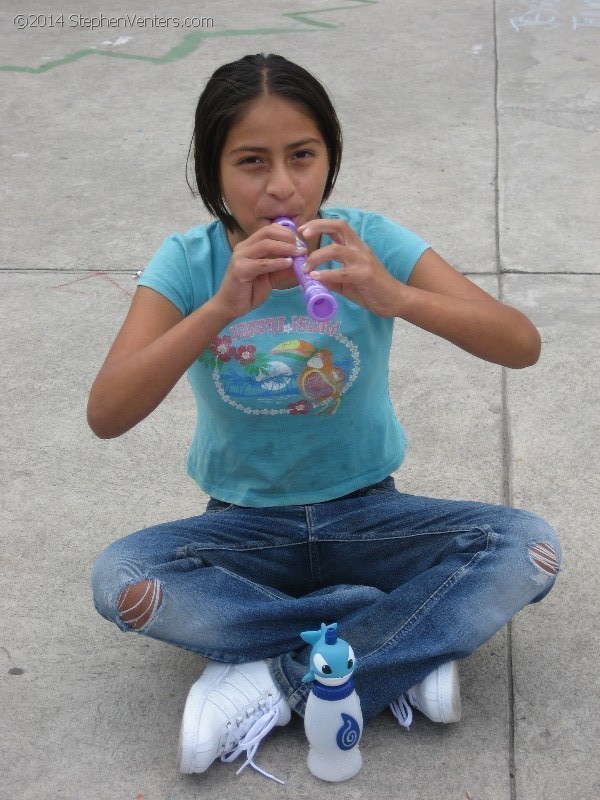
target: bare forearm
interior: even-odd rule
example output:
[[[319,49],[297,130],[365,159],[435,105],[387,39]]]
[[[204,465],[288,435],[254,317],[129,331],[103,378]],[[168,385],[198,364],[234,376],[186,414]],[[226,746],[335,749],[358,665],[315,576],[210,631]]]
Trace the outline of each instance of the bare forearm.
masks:
[[[101,438],[113,438],[126,432],[151,413],[169,393],[190,366],[210,344],[213,338],[229,320],[217,309],[208,303],[187,317],[183,319],[158,338],[136,352],[107,361],[100,371],[92,388],[88,404],[88,421],[93,431]]]
[[[319,280],[327,287],[380,316],[401,318],[427,331],[444,338],[473,355],[515,369],[536,363],[540,350],[540,337],[534,325],[520,312],[499,302],[455,269],[430,247],[425,250],[414,265],[407,283],[400,282],[379,260],[375,254],[343,220],[320,219],[311,221],[300,229],[301,235],[328,234],[334,242],[310,254],[307,260],[311,278]],[[337,261],[342,267],[329,270],[316,270],[327,261]]]
[[[445,339],[477,357],[511,368],[522,368],[534,364],[539,357],[541,342],[537,329],[520,311],[492,299],[467,299],[440,294],[409,286],[399,286],[396,301],[396,316]]]

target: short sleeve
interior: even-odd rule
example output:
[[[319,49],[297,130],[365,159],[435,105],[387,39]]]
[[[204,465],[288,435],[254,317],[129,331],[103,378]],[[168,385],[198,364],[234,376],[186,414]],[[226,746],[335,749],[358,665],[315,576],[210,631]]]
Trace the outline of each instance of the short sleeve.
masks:
[[[369,246],[392,275],[403,283],[407,283],[414,267],[425,250],[429,249],[430,245],[418,235],[381,215],[372,213],[367,215],[362,238]]]
[[[150,288],[160,293],[176,306],[183,316],[189,315],[194,309],[194,296],[192,280],[185,246],[180,234],[173,234],[165,239],[160,247],[154,255],[139,279],[138,285]]]

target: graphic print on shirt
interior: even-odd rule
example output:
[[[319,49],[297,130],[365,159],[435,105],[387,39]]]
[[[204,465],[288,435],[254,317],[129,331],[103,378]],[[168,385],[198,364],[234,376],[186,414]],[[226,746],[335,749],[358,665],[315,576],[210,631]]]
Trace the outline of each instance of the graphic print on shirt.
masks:
[[[216,388],[224,402],[247,414],[316,414],[327,418],[339,409],[344,397],[358,376],[360,365],[358,347],[340,332],[340,322],[319,322],[293,315],[291,319],[281,316],[234,323],[217,337],[197,360],[211,371]]]

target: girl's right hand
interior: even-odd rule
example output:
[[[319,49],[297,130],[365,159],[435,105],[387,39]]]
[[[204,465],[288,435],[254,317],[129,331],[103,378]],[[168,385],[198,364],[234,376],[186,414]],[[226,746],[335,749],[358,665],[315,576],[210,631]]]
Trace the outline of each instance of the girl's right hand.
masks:
[[[118,436],[130,429],[155,409],[189,367],[210,344],[214,336],[233,320],[263,303],[278,282],[292,281],[291,256],[297,254],[294,233],[275,223],[260,229],[235,247],[220,288],[213,297],[185,318],[173,304],[159,293],[144,286],[138,287],[128,314],[93,385],[88,403],[88,420],[93,431],[102,438]]]
[[[221,285],[210,301],[214,308],[219,308],[224,315],[232,319],[245,315],[265,302],[272,290],[282,282],[289,282],[293,274],[291,270],[292,260],[299,254],[294,233],[286,227],[273,223],[258,230],[233,247],[231,259]]]

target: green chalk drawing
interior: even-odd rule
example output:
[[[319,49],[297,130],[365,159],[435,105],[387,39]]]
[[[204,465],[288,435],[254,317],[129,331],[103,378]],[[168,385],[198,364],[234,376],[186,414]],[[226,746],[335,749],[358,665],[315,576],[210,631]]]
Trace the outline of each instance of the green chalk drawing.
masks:
[[[244,29],[227,29],[222,31],[196,32],[185,35],[180,42],[161,56],[150,56],[138,55],[120,51],[85,48],[38,67],[28,67],[12,65],[0,65],[0,71],[6,71],[39,74],[90,56],[98,56],[147,62],[160,65],[170,63],[184,58],[197,50],[204,41],[215,38],[241,36],[265,36],[277,34],[314,32],[319,29],[334,29],[340,26],[333,23],[312,19],[315,15],[352,10],[362,6],[376,4],[379,0],[348,0],[352,5],[347,4],[334,7],[328,7],[295,12],[286,12],[281,15],[309,28],[287,27]]]
[[[357,5],[350,7],[345,5],[336,7],[328,7],[320,9],[314,9],[310,11],[288,12],[284,13],[283,15],[309,25],[324,28],[335,28],[339,26],[332,23],[322,22],[311,19],[310,17],[316,14],[329,13],[337,11],[344,11],[357,8]],[[377,4],[378,0],[353,0],[358,5],[366,5]]]
[[[184,58],[196,50],[205,39],[226,36],[231,36],[269,34],[274,32],[281,33],[297,33],[298,29],[248,29],[236,31],[231,30],[215,33],[205,33],[199,32],[187,34],[179,43],[162,56],[157,57],[140,55],[119,51],[113,51],[90,48],[83,49],[67,55],[61,59],[47,62],[46,64],[36,68],[7,65],[0,66],[1,71],[13,71],[31,73],[42,73],[89,56],[105,56],[111,58],[134,60],[158,64],[170,63]]]

